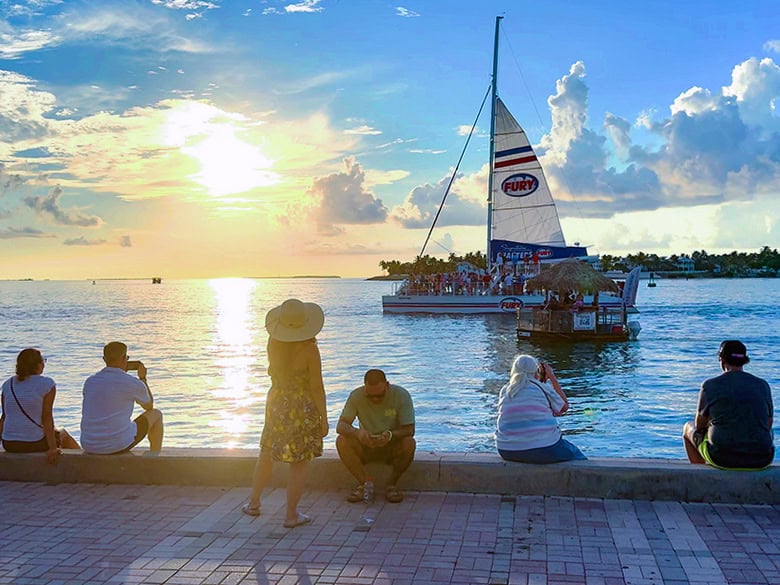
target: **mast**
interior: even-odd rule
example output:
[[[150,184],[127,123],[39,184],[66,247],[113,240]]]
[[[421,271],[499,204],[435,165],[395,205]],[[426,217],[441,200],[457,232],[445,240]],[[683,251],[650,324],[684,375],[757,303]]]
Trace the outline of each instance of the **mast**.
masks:
[[[494,41],[493,64],[491,90],[491,107],[490,130],[489,155],[489,170],[487,224],[487,243],[486,250],[487,254],[486,261],[487,270],[490,272],[492,261],[491,247],[492,225],[493,189],[493,171],[495,147],[495,117],[496,111],[497,89],[498,51],[500,21],[502,20],[503,16],[497,16],[496,19]]]

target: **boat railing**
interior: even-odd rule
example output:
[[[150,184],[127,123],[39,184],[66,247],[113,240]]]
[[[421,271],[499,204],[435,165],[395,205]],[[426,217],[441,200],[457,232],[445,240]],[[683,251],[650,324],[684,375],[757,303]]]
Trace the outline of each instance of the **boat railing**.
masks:
[[[419,296],[440,296],[467,295],[471,296],[501,294],[522,294],[522,285],[518,284],[510,288],[504,285],[499,286],[495,283],[487,283],[483,281],[462,282],[445,280],[441,281],[430,280],[418,281],[406,279],[393,282],[392,295]]]
[[[601,306],[599,307],[588,307],[577,310],[571,309],[563,309],[553,310],[536,307],[519,309],[517,314],[518,324],[518,329],[534,332],[559,333],[565,334],[590,331],[598,333],[612,333],[622,331],[626,323],[626,312],[623,307]]]

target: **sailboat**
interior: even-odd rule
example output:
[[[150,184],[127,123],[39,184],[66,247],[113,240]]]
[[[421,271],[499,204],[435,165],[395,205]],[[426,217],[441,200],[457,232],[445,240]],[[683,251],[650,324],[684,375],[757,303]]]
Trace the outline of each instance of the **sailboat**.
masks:
[[[471,266],[459,266],[457,274],[412,276],[394,286],[393,294],[382,296],[383,311],[389,313],[516,313],[518,309],[543,305],[547,299],[543,294],[529,294],[523,289],[525,280],[538,274],[541,264],[571,258],[589,259],[586,247],[566,244],[556,206],[539,160],[524,131],[498,95],[497,82],[499,26],[503,16],[496,19],[491,90],[490,172],[488,190],[487,237],[487,272]],[[627,276],[621,294],[599,296],[599,305],[634,307],[640,274],[638,268]]]

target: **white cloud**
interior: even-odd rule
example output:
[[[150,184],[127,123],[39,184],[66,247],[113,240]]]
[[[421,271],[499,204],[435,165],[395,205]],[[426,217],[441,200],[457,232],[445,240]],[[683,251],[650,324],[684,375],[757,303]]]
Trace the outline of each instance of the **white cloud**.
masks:
[[[59,44],[61,40],[57,35],[49,31],[37,30],[0,32],[0,58],[5,59],[17,59],[26,53],[39,50],[46,47]]]
[[[365,183],[366,187],[373,187],[379,185],[384,185],[391,184],[404,179],[410,175],[409,171],[399,169],[386,171],[371,169],[364,170],[365,176]]]
[[[453,183],[446,200],[445,206],[437,222],[438,227],[457,225],[480,225],[485,223],[485,206],[475,198],[474,186],[481,184],[483,193],[485,192],[483,179],[487,177],[483,170],[475,175],[480,178],[459,176]],[[392,217],[405,228],[414,229],[430,227],[443,198],[452,176],[446,176],[434,184],[428,184],[418,185],[409,192],[402,204],[392,208]]]
[[[770,52],[780,53],[780,39],[773,39],[775,40],[770,40],[765,43],[763,47],[765,51]]]
[[[609,112],[604,118],[603,135],[588,128],[588,88],[585,82],[585,65],[578,61],[556,84],[556,94],[548,98],[552,119],[552,130],[543,137],[537,150],[561,212],[590,217],[609,217],[615,213],[672,206],[693,206],[730,200],[752,198],[761,193],[780,190],[780,119],[776,116],[774,105],[780,97],[780,68],[769,58],[747,60],[734,68],[730,85],[717,92],[695,86],[681,93],[670,106],[670,116],[658,121],[652,112],[640,112],[636,125],[651,133],[650,146],[633,143],[631,123]]]
[[[461,125],[457,127],[456,131],[459,136],[467,136],[471,133],[472,127],[471,125]],[[478,135],[481,132],[478,126],[474,126],[474,135]]]
[[[284,7],[284,10],[288,13],[311,13],[322,12],[324,9],[320,4],[322,0],[301,0],[303,1],[293,4],[289,4]]]
[[[193,11],[214,9],[220,7],[217,3],[204,0],[152,0],[152,4],[162,5],[167,8],[177,10],[193,10]]]
[[[395,10],[397,15],[403,17],[411,18],[412,17],[418,17],[421,15],[414,11],[404,7],[397,6]]]
[[[436,155],[441,154],[447,152],[446,150],[434,149],[409,149],[409,153],[420,154],[432,154]]]
[[[367,125],[361,125],[356,127],[344,130],[344,134],[361,135],[379,135],[383,132],[379,130]]]
[[[55,29],[66,43],[89,41],[93,43],[97,40],[105,43],[147,48],[151,44],[162,53],[174,51],[197,54],[214,52],[216,48],[194,37],[185,35],[177,29],[182,27],[165,14],[135,3],[106,3],[92,6],[88,11],[74,8],[58,16],[53,22],[57,25]]]

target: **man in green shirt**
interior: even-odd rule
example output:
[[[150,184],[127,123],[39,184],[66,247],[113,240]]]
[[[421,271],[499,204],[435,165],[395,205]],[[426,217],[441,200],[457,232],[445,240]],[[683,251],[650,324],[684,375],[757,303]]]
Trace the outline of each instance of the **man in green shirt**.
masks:
[[[414,437],[415,427],[413,403],[409,392],[400,386],[390,384],[382,370],[370,369],[365,373],[363,386],[355,389],[348,398],[338,422],[336,445],[341,460],[360,484],[346,497],[349,502],[369,501],[373,496],[373,481],[366,474],[364,464],[370,461],[386,462],[392,466],[392,472],[385,489],[385,497],[388,502],[395,503],[402,501],[403,495],[397,487],[398,480],[413,461],[416,445]],[[359,429],[352,425],[356,417],[359,422]]]

